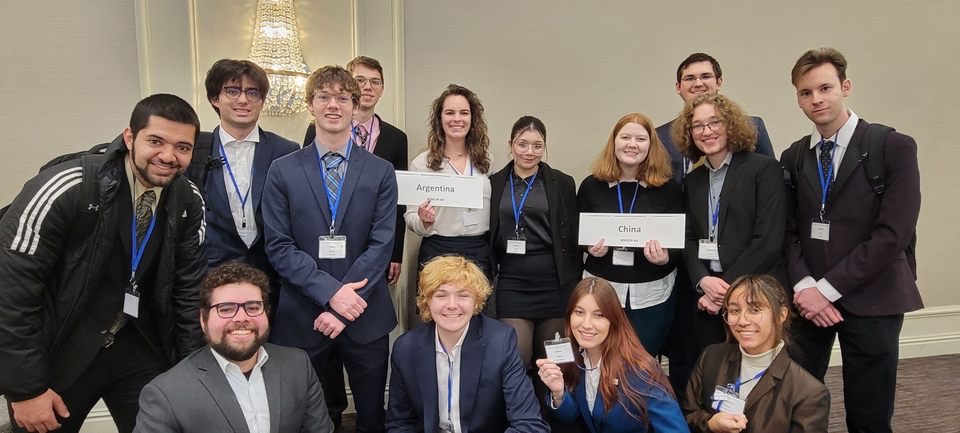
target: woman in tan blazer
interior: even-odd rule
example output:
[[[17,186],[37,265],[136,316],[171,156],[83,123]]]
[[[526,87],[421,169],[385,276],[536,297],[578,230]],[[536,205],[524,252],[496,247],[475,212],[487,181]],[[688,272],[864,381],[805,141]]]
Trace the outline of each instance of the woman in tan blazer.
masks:
[[[710,345],[702,355],[689,381],[682,407],[688,424],[692,432],[732,433],[749,432],[827,432],[830,403],[829,394],[825,386],[792,360],[784,349],[789,323],[788,299],[782,286],[771,276],[747,276],[737,279],[730,287],[723,301],[722,317],[727,324],[727,344]]]

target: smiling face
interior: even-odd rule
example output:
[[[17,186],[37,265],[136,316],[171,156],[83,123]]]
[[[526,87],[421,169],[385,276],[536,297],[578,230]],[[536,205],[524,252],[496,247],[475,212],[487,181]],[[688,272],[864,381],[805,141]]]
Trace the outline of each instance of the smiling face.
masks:
[[[766,352],[774,348],[779,342],[777,328],[786,318],[786,310],[776,315],[764,301],[747,298],[745,287],[737,287],[730,295],[726,306],[727,322],[732,334],[746,353],[755,355]]]
[[[432,319],[436,324],[438,332],[443,333],[457,340],[466,327],[476,310],[476,300],[474,294],[470,290],[451,284],[440,285],[429,299],[428,305]]]
[[[383,82],[383,77],[376,69],[370,68],[362,64],[358,64],[353,67],[352,74],[357,81],[361,91],[360,104],[360,108],[366,110],[373,110],[382,96],[384,91]],[[380,83],[375,87],[374,82]],[[364,81],[364,84],[359,84],[360,81]]]
[[[825,131],[831,133],[840,129],[849,117],[845,107],[845,99],[853,88],[849,79],[840,81],[837,69],[833,64],[825,63],[811,69],[798,78],[796,85],[798,104],[808,118],[816,124],[821,133]]]
[[[248,316],[245,309],[241,306],[233,318],[221,318],[215,308],[206,311],[206,318],[201,314],[201,323],[206,341],[215,351],[228,360],[239,363],[250,360],[255,357],[258,350],[266,342],[269,331],[269,326],[266,314],[260,314],[252,317]],[[243,282],[226,284],[213,290],[210,300],[210,305],[216,305],[225,302],[245,303],[249,301],[263,301],[261,290],[252,284]]]
[[[533,129],[524,129],[518,136],[514,138],[510,146],[510,150],[515,162],[516,166],[524,171],[530,171],[541,162],[545,149],[545,141],[542,135],[537,131]]]
[[[313,115],[318,133],[323,133],[329,135],[338,135],[349,133],[353,116],[356,112],[357,108],[350,93],[338,84],[324,84],[319,90],[315,91],[313,98],[307,105],[308,111]]]
[[[693,129],[691,133],[694,143],[706,156],[725,156],[727,149],[727,138],[726,127],[723,121],[719,116],[713,104],[707,103],[703,103],[694,108],[692,112],[691,125]]]
[[[221,123],[232,131],[242,131],[251,129],[257,124],[263,105],[263,98],[253,102],[247,97],[246,92],[251,89],[260,90],[255,82],[247,76],[242,76],[240,80],[234,80],[226,83],[222,88],[233,87],[239,88],[241,92],[237,99],[232,99],[222,89],[219,95],[211,99],[211,104],[219,110]]]
[[[690,64],[682,70],[680,80],[676,85],[676,90],[678,94],[684,102],[688,102],[698,95],[706,93],[714,93],[718,92],[722,84],[722,78],[717,77],[712,65],[709,61],[703,61]]]
[[[643,126],[637,123],[631,122],[626,124],[618,131],[614,141],[615,147],[615,155],[622,168],[634,168],[639,166],[647,157],[650,146],[650,134]]]
[[[603,314],[592,294],[586,294],[578,300],[569,318],[569,325],[573,335],[580,347],[586,350],[592,359],[597,360],[602,352],[604,342],[609,334],[610,322]]]
[[[196,129],[193,125],[175,122],[155,115],[151,115],[145,127],[134,136],[130,128],[125,129],[123,135],[124,141],[128,151],[128,163],[132,163],[135,177],[146,187],[163,187],[168,185],[178,176],[184,172],[189,165],[191,160],[196,133]]]
[[[444,134],[445,140],[465,140],[471,126],[471,110],[467,98],[461,95],[450,95],[444,100],[440,116],[440,121]]]

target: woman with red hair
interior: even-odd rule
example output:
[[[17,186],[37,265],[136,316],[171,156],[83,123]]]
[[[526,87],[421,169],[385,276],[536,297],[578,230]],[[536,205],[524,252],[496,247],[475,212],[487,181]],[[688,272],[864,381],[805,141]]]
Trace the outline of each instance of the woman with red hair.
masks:
[[[560,366],[550,359],[538,359],[539,376],[550,391],[548,400],[558,419],[564,422],[573,422],[579,415],[592,433],[643,432],[650,431],[661,433],[689,431],[671,388],[658,364],[639,342],[619,302],[616,292],[609,282],[600,278],[588,277],[575,287],[568,306],[565,333],[571,340],[575,361]]]

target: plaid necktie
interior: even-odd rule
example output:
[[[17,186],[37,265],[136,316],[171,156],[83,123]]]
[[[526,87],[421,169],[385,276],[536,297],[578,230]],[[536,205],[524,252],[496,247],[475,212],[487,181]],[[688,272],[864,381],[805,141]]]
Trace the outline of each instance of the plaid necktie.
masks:
[[[152,190],[147,190],[142,194],[138,200],[135,212],[137,224],[137,236],[136,245],[142,243],[146,232],[150,224],[153,214],[153,207],[156,202],[156,193]]]
[[[333,200],[337,200],[342,181],[340,172],[338,168],[344,159],[340,154],[333,152],[329,152],[322,157],[326,172],[325,177],[328,199]]]
[[[356,141],[357,145],[366,149],[368,149],[368,141],[370,137],[369,131],[362,124],[358,124],[354,129]]]

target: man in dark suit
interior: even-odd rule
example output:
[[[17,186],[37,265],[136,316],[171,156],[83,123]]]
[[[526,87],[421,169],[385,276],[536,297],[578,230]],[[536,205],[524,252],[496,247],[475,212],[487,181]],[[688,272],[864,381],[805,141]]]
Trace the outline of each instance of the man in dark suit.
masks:
[[[391,163],[395,170],[408,170],[408,143],[406,133],[381,119],[375,112],[375,108],[383,94],[385,84],[383,76],[383,68],[378,60],[364,56],[358,56],[349,62],[346,67],[356,80],[361,92],[359,108],[352,122],[351,132],[354,143],[371,153]],[[347,398],[344,389],[341,355],[334,350],[325,373],[321,375],[321,381],[329,392],[326,396],[326,401],[335,425],[339,427],[342,413],[347,407]],[[405,206],[398,204],[393,252],[387,272],[388,283],[394,285],[399,279],[404,249],[405,224],[403,220]],[[316,125],[312,121],[307,128],[303,144],[304,148],[312,143],[316,136]]]
[[[200,321],[208,346],[194,353],[144,387],[140,397],[136,432],[150,433],[233,432],[294,433],[333,432],[333,427],[327,414],[320,385],[307,355],[301,350],[266,343],[270,327],[265,313],[272,307],[269,303],[269,280],[262,271],[237,261],[230,261],[215,269],[205,278],[200,290]]]
[[[692,325],[696,312],[697,296],[681,263],[675,287],[678,293],[677,306],[674,318],[664,351],[670,362],[669,368],[671,384],[679,395],[685,388],[689,376],[697,360],[700,349],[689,337],[694,331]],[[675,89],[685,104],[701,94],[719,92],[723,83],[722,70],[718,61],[710,55],[703,53],[692,53],[677,67]],[[656,128],[656,132],[669,154],[674,179],[681,184],[688,173],[693,169],[696,162],[682,155],[673,139],[672,128],[677,122],[677,118]],[[749,116],[757,130],[756,153],[775,157],[770,139],[761,117]]]
[[[201,346],[197,289],[205,272],[203,201],[198,189],[181,175],[190,163],[199,127],[197,115],[187,102],[173,95],[159,94],[142,99],[134,108],[129,127],[100,154],[88,154],[45,169],[27,183],[0,220],[0,391],[11,403],[15,424],[29,431],[78,432],[90,410],[102,397],[120,433],[133,431],[140,391],[151,379]]]
[[[298,149],[296,143],[259,128],[258,122],[265,95],[269,94],[269,81],[264,70],[251,61],[224,59],[216,62],[208,72],[205,83],[208,100],[220,117],[220,125],[213,130],[212,136],[201,135],[212,141],[209,154],[196,156],[213,162],[197,173],[187,172],[195,183],[203,188],[207,207],[207,237],[206,246],[208,266],[213,267],[230,260],[239,260],[254,266],[267,274],[271,284],[271,305],[276,305],[279,292],[279,279],[269,262],[265,253],[261,207],[261,198],[267,171],[272,161]]]
[[[883,147],[885,193],[877,194],[864,171],[869,161],[867,133],[868,124],[844,106],[853,84],[846,77],[846,61],[842,54],[831,48],[809,50],[799,58],[792,71],[792,81],[796,88],[799,106],[815,126],[813,133],[793,144],[781,157],[781,163],[795,173],[790,190],[792,207],[787,226],[787,266],[794,293],[795,306],[804,319],[797,324],[797,361],[821,381],[826,372],[835,338],[839,336],[843,364],[844,398],[847,425],[849,432],[890,432],[895,398],[900,333],[905,313],[924,307],[917,286],[909,248],[914,235],[920,208],[920,190],[917,146],[912,137],[893,131],[889,134]]]
[[[313,144],[276,160],[269,170],[264,191],[263,211],[267,253],[272,264],[281,277],[281,291],[272,340],[278,344],[306,349],[320,375],[325,369],[330,352],[335,346],[341,354],[348,374],[357,414],[358,432],[383,431],[383,406],[388,356],[388,334],[397,323],[385,273],[391,257],[396,223],[397,186],[393,167],[388,162],[352,145],[351,122],[360,98],[360,91],[354,78],[343,67],[327,66],[314,72],[307,82],[306,103],[317,124],[317,137]]]
[[[434,432],[519,433],[545,432],[550,429],[540,416],[540,407],[520,358],[516,334],[512,327],[480,314],[491,291],[490,283],[477,265],[463,257],[441,256],[430,260],[420,273],[420,286],[417,303],[423,323],[397,339],[391,359],[392,372],[386,431],[392,433]]]

